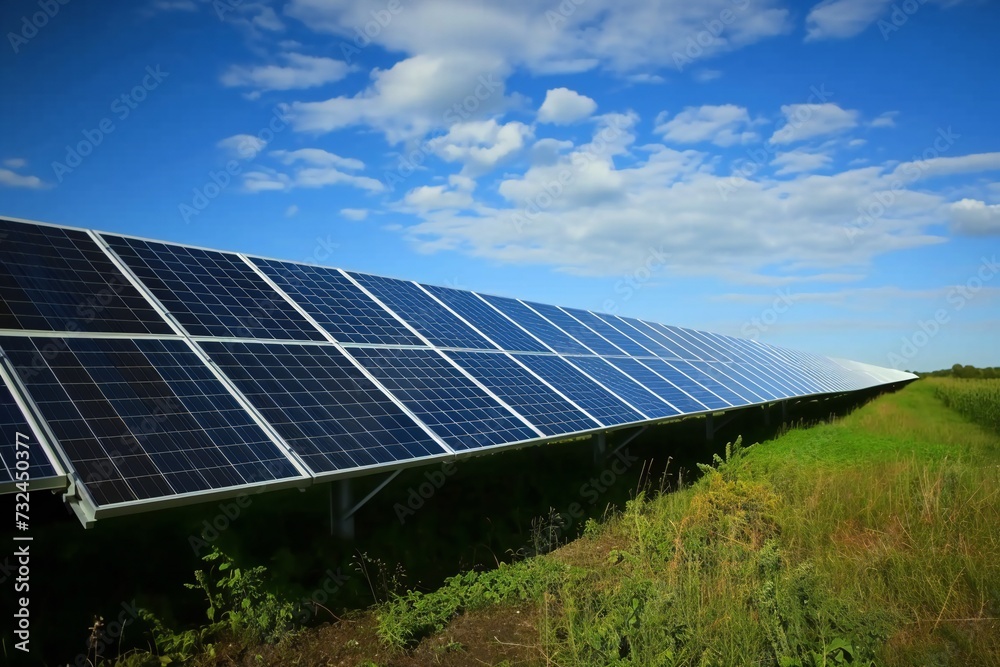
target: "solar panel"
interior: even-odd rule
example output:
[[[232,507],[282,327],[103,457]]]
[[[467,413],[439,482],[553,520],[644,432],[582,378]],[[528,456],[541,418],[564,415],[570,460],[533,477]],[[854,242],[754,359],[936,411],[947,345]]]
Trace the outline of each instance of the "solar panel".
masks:
[[[628,352],[633,356],[655,356],[668,351],[651,338],[625,323],[622,319],[614,315],[592,312],[590,314],[601,322],[609,331],[605,331],[592,326],[596,330],[601,331],[603,336],[624,349],[630,349],[622,345],[614,335],[625,337],[632,341],[631,345],[637,345],[642,352],[635,350]],[[616,332],[612,335],[611,331]]]
[[[650,323],[666,336],[674,340],[685,349],[692,353],[688,360],[720,360],[717,355],[692,336],[685,330],[675,327],[658,323]]]
[[[510,351],[549,352],[548,348],[472,292],[435,286],[425,285],[424,288],[469,322],[503,349]]]
[[[365,274],[350,273],[353,278],[436,346],[445,347],[483,349],[495,349],[497,348],[422,291],[415,283]]]
[[[708,375],[728,387],[747,404],[766,402],[770,396],[750,374],[744,373],[739,363],[713,362],[691,362]]]
[[[659,418],[678,414],[679,410],[668,404],[650,390],[636,382],[601,358],[593,357],[572,357],[567,360],[579,368],[637,409],[650,418]]]
[[[743,400],[727,386],[721,383],[703,370],[704,362],[676,360],[668,362],[670,365],[697,382],[730,405],[738,405],[745,404]]]
[[[612,326],[596,314],[584,310],[569,308],[563,308],[563,310],[607,341],[625,353],[632,356],[655,356],[653,352],[643,346],[638,342]]]
[[[456,450],[466,450],[536,439],[539,435],[526,425],[435,351],[415,348],[353,348],[349,351],[373,376],[451,447]]]
[[[675,366],[680,360],[647,359],[642,362],[659,375],[668,379],[707,408],[715,410],[723,409],[729,406],[728,402],[724,400],[687,374],[680,368]]]
[[[679,358],[676,354],[656,337],[662,337],[637,319],[612,315],[598,314],[597,315],[627,335],[640,342],[644,347],[652,352],[655,356],[663,358]]]
[[[200,343],[213,360],[312,470],[321,473],[443,454],[447,451],[438,444],[341,353],[331,345],[272,343],[246,343],[217,341]]]
[[[577,320],[564,310],[556,306],[527,302],[525,304],[582,344],[593,354],[606,355],[624,355],[623,351],[609,342]]]
[[[601,425],[582,412],[504,353],[451,351],[446,354],[495,394],[525,417],[548,436],[595,429]]]
[[[139,293],[96,243],[85,232],[0,219],[0,329],[128,333],[173,333],[168,324]]]
[[[645,420],[643,415],[560,357],[553,355],[542,355],[522,354],[514,356],[522,363],[548,382],[556,387],[576,404],[606,425],[617,425]]]
[[[700,359],[703,357],[699,353],[695,352],[693,347],[689,346],[678,341],[675,335],[657,325],[657,323],[638,320],[633,320],[630,318],[629,323],[639,328],[657,341],[665,348],[669,350],[669,354],[663,357],[669,359],[678,359],[689,360]]]
[[[0,341],[37,406],[98,507],[243,486],[259,482],[302,477],[296,468],[182,340],[55,338],[60,351],[46,356],[44,366],[34,365],[43,346],[54,339],[6,337]]]
[[[382,345],[406,345],[421,346],[425,343],[395,317],[379,305],[338,270],[329,268],[255,258],[250,259],[259,268],[339,342]]]
[[[588,349],[518,300],[490,295],[479,295],[484,299],[508,317],[530,332],[552,350],[559,353],[576,354],[591,354]]]
[[[658,395],[669,403],[682,413],[693,413],[706,410],[707,406],[701,403],[681,389],[673,381],[658,374],[638,360],[631,358],[618,358],[610,357],[605,360]]]
[[[43,479],[56,477],[56,472],[6,385],[0,380],[0,486],[10,482],[25,481],[36,482]],[[18,473],[28,473],[26,477]]]
[[[290,340],[324,340],[323,335],[303,317],[261,278],[237,255],[103,234],[106,241],[163,305],[192,336],[252,338]]]

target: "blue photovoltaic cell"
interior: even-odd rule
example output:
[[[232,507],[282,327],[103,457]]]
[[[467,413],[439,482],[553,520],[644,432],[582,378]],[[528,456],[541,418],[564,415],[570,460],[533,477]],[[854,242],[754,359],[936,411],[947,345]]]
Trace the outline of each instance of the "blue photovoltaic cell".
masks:
[[[36,405],[98,506],[148,499],[159,499],[186,493],[239,487],[254,483],[303,477],[184,341],[141,339],[36,339],[20,337],[0,340]],[[56,344],[55,354],[41,354],[47,344]]]
[[[610,357],[605,360],[610,363],[626,374],[667,401],[682,413],[693,413],[703,411],[708,408],[680,389],[678,385],[673,382],[673,377],[665,378],[655,372],[636,359],[630,358],[616,358]]]
[[[399,400],[455,450],[465,450],[535,439],[540,437],[435,351],[423,349],[351,348],[350,353]]]
[[[488,302],[531,333],[551,349],[559,353],[576,354],[590,354],[589,350],[558,328],[540,316],[518,300],[490,295],[481,295]]]
[[[575,357],[567,359],[573,364],[650,418],[657,418],[675,415],[679,412],[663,401],[650,391],[602,359],[595,357]]]
[[[378,304],[341,273],[335,269],[255,258],[250,258],[258,267],[338,341],[348,343],[422,346],[426,344],[395,317]]]
[[[812,392],[805,388],[805,384],[793,379],[797,375],[802,375],[800,370],[789,366],[770,355],[754,343],[733,338],[732,343],[739,350],[744,352],[743,356],[747,361],[741,365],[749,368],[758,379],[758,385],[771,390],[779,397],[785,397],[798,394],[807,394]]]
[[[503,349],[510,351],[549,352],[546,347],[473,293],[467,291],[428,285],[424,287],[436,297],[482,332]]]
[[[677,341],[687,349],[693,352],[697,360],[718,360],[715,353],[708,348],[689,334],[687,330],[667,325],[656,323],[656,327],[666,335]]]
[[[644,347],[638,342],[612,326],[597,314],[584,310],[568,308],[562,309],[594,331],[602,337],[630,356],[654,356],[654,352]]]
[[[658,374],[668,379],[708,408],[714,410],[726,408],[729,404],[677,368],[671,365],[680,362],[676,360],[665,361],[661,359],[649,360],[644,359],[643,363]]]
[[[497,349],[485,339],[426,294],[414,283],[395,279],[357,273],[350,273],[353,278],[436,346],[443,347],[482,349]]]
[[[18,477],[17,461],[21,460],[27,463],[27,480],[32,481],[54,477],[56,473],[6,385],[0,380],[0,483],[25,480]],[[28,445],[18,447],[18,442]],[[18,450],[27,454],[17,455]],[[27,437],[18,437],[19,434]]]
[[[731,392],[737,396],[740,404],[750,404],[763,402],[767,398],[765,392],[757,385],[748,381],[747,379],[737,372],[735,363],[727,362],[693,362],[688,362],[707,375],[728,388]]]
[[[701,358],[658,327],[656,323],[648,322],[631,318],[621,318],[631,325],[649,336],[658,342],[668,351],[667,354],[659,354],[657,355],[667,359],[683,359],[688,360]]]
[[[564,394],[604,424],[609,426],[642,421],[645,417],[561,358],[554,355],[536,355],[524,354],[515,356],[535,373],[560,390]]]
[[[711,360],[728,362],[734,360],[731,350],[713,337],[704,332],[690,329],[683,329],[683,332],[691,339],[697,342],[703,349],[707,349],[711,354]]]
[[[322,334],[303,317],[241,259],[236,255],[103,234],[103,237],[160,302],[192,336],[254,338],[292,340],[324,340]]]
[[[652,337],[648,331],[641,331],[634,326],[629,324],[626,319],[619,316],[601,313],[592,313],[603,321],[609,326],[615,329],[625,336],[629,337],[648,351],[636,356],[671,356],[669,350]]]
[[[670,361],[669,364],[700,384],[730,405],[736,406],[745,404],[745,400],[733,392],[730,388],[702,370],[700,368],[704,362],[690,362],[680,360],[676,361]]]
[[[605,355],[624,355],[623,351],[600,336],[559,307],[531,302],[524,303],[585,346],[594,354]]]
[[[171,328],[127,279],[98,245],[85,232],[0,219],[0,329],[126,333],[172,333]]]
[[[241,343],[220,341],[199,343],[215,362],[313,471],[319,473],[442,454],[446,451],[395,404],[340,352],[333,346],[274,343]]]
[[[547,435],[554,435],[594,429],[601,426],[571,404],[505,354],[482,352],[470,352],[448,351],[448,355],[490,390],[511,406]]]

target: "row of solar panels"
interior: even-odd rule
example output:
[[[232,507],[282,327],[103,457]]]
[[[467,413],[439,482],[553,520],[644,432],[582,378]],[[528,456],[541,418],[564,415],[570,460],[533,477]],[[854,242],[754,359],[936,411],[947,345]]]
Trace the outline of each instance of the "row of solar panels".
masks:
[[[4,220],[0,222],[0,373],[6,386],[0,389],[0,487],[11,488],[25,466],[36,488],[74,483],[75,505],[85,520],[259,487],[291,485],[530,442],[557,439],[626,425],[816,394],[847,391],[910,378],[896,371],[849,364],[735,338],[607,315],[338,270],[33,223]],[[18,451],[14,433],[31,434],[32,449]]]

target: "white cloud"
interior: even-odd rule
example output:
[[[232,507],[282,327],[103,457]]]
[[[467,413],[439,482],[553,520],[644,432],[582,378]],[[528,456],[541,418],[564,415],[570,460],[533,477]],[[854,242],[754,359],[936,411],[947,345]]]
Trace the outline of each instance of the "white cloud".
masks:
[[[660,75],[648,73],[635,73],[627,76],[625,79],[632,83],[645,84],[658,84],[663,83],[667,80]]]
[[[228,87],[250,87],[265,91],[278,90],[306,89],[341,80],[352,70],[346,62],[330,58],[310,56],[296,53],[285,53],[280,56],[285,65],[274,64],[250,67],[242,66],[232,66],[221,77],[222,84]]]
[[[592,115],[598,106],[592,98],[563,87],[548,90],[544,101],[537,113],[538,121],[543,123],[568,124],[582,120]]]
[[[663,136],[666,141],[685,144],[689,143],[710,142],[720,146],[730,146],[755,140],[758,136],[750,129],[754,124],[745,108],[729,104],[716,106],[710,105],[686,108],[672,119],[662,123],[662,118],[658,117],[655,131]]]
[[[311,148],[306,148],[293,151],[280,150],[271,152],[272,156],[276,158],[284,164],[289,165],[300,162],[319,167],[337,167],[352,170],[362,170],[365,166],[363,162],[354,158],[345,158],[321,149]]]
[[[722,76],[722,71],[715,69],[701,69],[694,72],[693,76],[695,80],[702,83],[706,83],[717,79]]]
[[[925,160],[921,160],[902,163],[895,168],[893,175],[906,180],[914,180],[974,172],[995,171],[1000,170],[1000,152],[994,152],[951,157],[936,157]]]
[[[503,79],[507,67],[501,61],[473,57],[460,58],[420,55],[398,62],[387,70],[373,70],[372,83],[363,91],[352,97],[341,96],[319,102],[297,102],[291,105],[290,114],[293,125],[297,131],[321,133],[356,125],[368,125],[383,132],[390,143],[421,138],[434,129],[449,126],[462,120],[489,117],[502,110],[507,104]]]
[[[469,192],[463,190],[451,189],[443,185],[435,186],[420,186],[408,192],[404,198],[404,205],[424,211],[430,211],[444,209],[462,209],[474,207],[474,201]]]
[[[895,127],[895,117],[899,115],[899,111],[891,111],[882,113],[870,122],[870,126],[874,128],[891,127]]]
[[[857,126],[859,114],[856,110],[846,110],[833,103],[823,103],[819,104],[802,104],[782,105],[781,110],[786,123],[771,136],[770,141],[776,144],[785,144],[798,142],[815,137],[837,133]]]
[[[430,149],[446,161],[464,163],[463,173],[479,175],[490,170],[502,160],[520,151],[532,133],[531,128],[519,122],[511,122],[501,125],[495,120],[462,122],[452,125],[447,134],[431,139],[427,144]]]
[[[973,236],[1000,235],[1000,204],[989,205],[982,201],[966,198],[950,205],[950,220],[952,229],[958,233]]]
[[[31,175],[27,176],[19,174],[7,169],[0,168],[0,186],[16,188],[37,189],[42,189],[50,186],[36,176]]]
[[[25,159],[21,158],[9,158],[4,160],[3,164],[7,167],[14,169],[19,169],[24,167],[27,163]]]
[[[824,153],[814,153],[803,150],[795,150],[783,153],[778,153],[770,165],[778,167],[777,175],[784,175],[816,171],[831,165],[832,157]]]
[[[299,207],[293,203],[292,205],[288,206],[285,212],[285,217],[294,217],[299,211]]]
[[[257,156],[266,146],[266,142],[256,136],[245,134],[238,134],[218,141],[217,146],[222,149],[233,158],[245,160],[250,160]]]
[[[536,73],[579,71],[603,66],[619,72],[649,71],[652,66],[681,67],[674,55],[686,53],[693,38],[698,40],[703,60],[788,32],[791,28],[788,10],[777,0],[763,0],[747,3],[720,0],[648,2],[644,0],[592,0],[576,4],[565,20],[556,6],[531,0],[485,0],[471,4],[464,0],[439,0],[432,3],[404,3],[404,12],[389,16],[387,25],[374,31],[373,41],[387,50],[410,55],[446,55],[458,60],[469,55],[489,56],[513,67],[524,66]],[[356,38],[356,29],[370,23],[378,12],[387,13],[385,0],[359,0],[349,3],[324,0],[291,0],[284,11],[311,29],[350,39]],[[716,37],[706,29],[706,24],[718,20],[725,11],[733,18]]]
[[[812,8],[806,18],[807,40],[839,39],[852,37],[863,31],[883,14],[891,4],[892,0],[824,0]]]
[[[366,209],[344,208],[339,211],[342,216],[351,220],[358,221],[364,220],[368,215],[368,210]]]
[[[288,173],[268,168],[262,168],[244,175],[244,189],[249,192],[258,192],[270,190],[281,190],[286,191],[298,188],[319,188],[337,185],[346,185],[373,192],[382,192],[385,188],[383,183],[373,178],[347,173],[341,169],[356,171],[364,168],[364,162],[351,158],[345,158],[321,149],[308,148],[291,151],[273,151],[270,155],[285,165],[292,167],[292,172]]]

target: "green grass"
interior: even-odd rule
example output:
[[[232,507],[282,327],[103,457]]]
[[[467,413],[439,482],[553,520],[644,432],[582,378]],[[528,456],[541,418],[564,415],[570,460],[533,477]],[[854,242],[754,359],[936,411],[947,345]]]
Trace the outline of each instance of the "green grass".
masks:
[[[842,419],[807,429],[794,429],[772,441],[734,452],[690,488],[650,498],[641,495],[610,521],[589,527],[584,537],[555,554],[535,560],[566,563],[564,571],[545,567],[545,577],[530,577],[540,567],[530,561],[508,568],[503,576],[534,583],[508,586],[539,606],[540,652],[553,665],[985,665],[1000,665],[1000,448],[997,436],[943,405],[941,392],[952,390],[946,382],[924,381],[878,399]],[[456,612],[506,600],[485,601],[457,580],[430,594],[413,594],[381,609],[382,639],[399,647],[442,627]],[[436,611],[433,629],[418,621],[418,608]],[[408,624],[422,632],[400,632]]]

